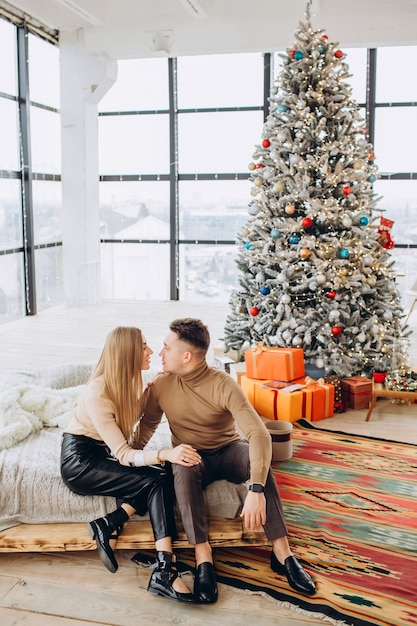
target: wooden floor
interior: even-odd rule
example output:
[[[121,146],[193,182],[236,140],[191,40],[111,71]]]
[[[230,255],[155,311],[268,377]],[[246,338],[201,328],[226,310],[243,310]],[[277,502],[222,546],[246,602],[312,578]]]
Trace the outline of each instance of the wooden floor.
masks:
[[[0,554],[0,623],[6,626],[138,626],[182,624],[192,626],[221,625],[240,626],[244,620],[248,624],[290,626],[305,626],[328,623],[318,618],[278,604],[260,596],[240,593],[224,585],[220,585],[218,604],[210,606],[186,606],[146,593],[150,570],[136,567],[130,560],[134,551],[118,551],[119,571],[113,575],[107,572],[98,559],[95,551],[45,554]],[[136,325],[143,329],[149,344],[154,350],[153,367],[158,368],[159,360],[157,356],[171,320],[187,316],[200,317],[210,328],[213,347],[220,344],[228,307],[212,303],[196,304],[171,302],[153,303],[111,302],[95,307],[72,309],[61,307],[48,310],[34,317],[29,317],[0,326],[0,377],[14,370],[30,370],[57,364],[94,362],[98,356],[107,333],[116,325]],[[377,403],[369,422],[365,422],[366,411],[350,411],[320,422],[319,426],[327,429],[367,435],[417,444],[417,404],[393,404],[390,400],[380,399]],[[417,362],[414,342],[411,352],[414,366]],[[410,324],[417,328],[417,323],[410,317]]]

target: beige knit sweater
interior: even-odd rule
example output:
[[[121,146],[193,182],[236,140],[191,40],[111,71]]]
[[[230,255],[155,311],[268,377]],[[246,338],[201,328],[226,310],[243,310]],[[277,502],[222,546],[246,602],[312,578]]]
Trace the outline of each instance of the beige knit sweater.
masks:
[[[154,424],[149,424],[145,418],[141,420],[135,447],[131,447],[116,422],[113,403],[105,395],[103,377],[99,376],[88,383],[77,400],[70,420],[64,432],[85,436],[105,442],[120,463],[127,466],[134,463],[136,450],[143,448],[149,441],[159,422]],[[138,412],[140,407],[138,400]]]

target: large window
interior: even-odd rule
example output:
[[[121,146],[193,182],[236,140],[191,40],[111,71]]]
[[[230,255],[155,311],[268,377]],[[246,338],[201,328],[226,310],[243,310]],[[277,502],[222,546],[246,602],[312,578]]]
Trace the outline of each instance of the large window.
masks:
[[[375,117],[375,128],[374,145],[381,177],[375,184],[375,191],[382,197],[378,205],[383,215],[393,221],[392,237],[395,243],[392,253],[395,259],[399,286],[403,296],[403,303],[406,311],[410,305],[412,298],[409,292],[417,282],[417,159],[414,147],[416,137],[417,117],[417,85],[410,79],[417,60],[417,46],[402,47],[381,48],[372,52],[375,56],[375,94],[373,102]]]
[[[280,71],[280,54],[248,53],[191,57],[119,60],[117,81],[99,104],[99,186],[102,292],[104,298],[210,300],[227,301],[237,279],[234,242],[237,232],[246,221],[251,197],[248,165],[262,133],[262,125],[269,108],[268,97],[271,83]],[[62,225],[59,62],[59,47],[26,29],[0,18],[0,135],[0,323],[62,302]],[[417,120],[417,85],[410,79],[417,60],[417,46],[345,50],[353,96],[366,115],[381,177],[375,183],[381,214],[395,222],[392,234],[400,288],[405,295],[417,279],[417,162],[413,135]],[[30,171],[23,181],[22,171]]]
[[[268,111],[268,67],[273,68],[272,79],[280,73],[281,54],[267,55],[252,53],[147,60],[120,61],[118,80],[100,104],[100,202],[103,254],[107,260],[103,274],[104,294],[116,296],[115,275],[123,281],[119,256],[123,248],[138,268],[154,267],[154,250],[159,248],[170,267],[161,272],[160,289],[143,288],[156,299],[175,298],[186,300],[216,299],[226,302],[237,279],[234,240],[240,228],[247,220],[250,191],[248,164],[261,135],[263,120]],[[382,197],[378,205],[382,214],[395,221],[393,236],[397,246],[394,251],[398,264],[399,285],[404,292],[416,272],[413,250],[417,242],[417,188],[417,161],[410,133],[417,123],[417,87],[407,78],[415,65],[417,47],[377,49],[344,49],[353,96],[369,122],[370,141],[374,144],[381,177],[375,184],[375,192]],[[141,293],[135,285],[122,290],[126,297]]]
[[[63,302],[62,249],[62,219],[60,118],[59,114],[60,100],[59,48],[35,35],[29,34],[29,82],[31,106],[30,111],[30,121],[31,135],[30,140],[33,177],[31,194],[33,222],[33,234],[35,251],[34,264],[35,268],[36,304],[38,311]]]
[[[25,289],[23,251],[24,234],[21,204],[21,192],[19,126],[17,68],[17,47],[16,28],[7,21],[0,19],[0,54],[2,70],[0,74],[0,237],[0,323],[23,316],[25,312]]]
[[[60,174],[61,170],[60,161],[59,72],[59,47],[31,33],[23,26],[17,26],[0,18],[0,50],[2,70],[0,74],[0,130],[2,139],[0,143],[0,322],[8,321],[62,302],[62,208]]]
[[[142,281],[144,296],[156,299],[199,299],[207,297],[225,301],[236,277],[234,240],[239,229],[247,218],[247,203],[250,190],[248,179],[248,164],[255,144],[258,140],[265,112],[264,87],[264,54],[234,54],[164,60],[120,61],[119,78],[100,104],[99,131],[100,203],[103,270],[103,294],[114,295],[122,290],[125,297],[140,297]],[[115,277],[129,276],[122,268],[128,257],[135,268],[136,283],[117,289]],[[120,255],[123,249],[126,256],[122,262]]]

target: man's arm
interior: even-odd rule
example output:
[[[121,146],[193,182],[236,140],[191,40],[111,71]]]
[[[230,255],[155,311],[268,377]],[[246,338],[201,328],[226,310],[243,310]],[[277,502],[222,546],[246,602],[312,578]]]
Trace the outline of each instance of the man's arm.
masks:
[[[272,446],[271,437],[266,428],[261,418],[255,410],[250,404],[243,390],[237,382],[229,377],[225,380],[224,387],[226,407],[231,413],[236,423],[238,429],[249,442],[249,451],[251,472],[250,477],[250,483],[256,483],[265,484],[268,471],[270,467],[272,456]]]
[[[250,472],[249,484],[256,483],[265,486],[268,471],[270,467],[272,456],[272,444],[270,435],[261,418],[249,402],[242,388],[232,378],[228,384],[229,390],[229,408],[239,429],[249,442]],[[248,490],[240,516],[243,520],[245,527],[254,531],[266,523],[266,500],[263,492],[255,492]]]
[[[149,441],[160,423],[162,416],[162,411],[155,397],[153,386],[152,382],[144,391],[142,400],[144,404],[142,415],[131,446],[138,449],[143,449]]]

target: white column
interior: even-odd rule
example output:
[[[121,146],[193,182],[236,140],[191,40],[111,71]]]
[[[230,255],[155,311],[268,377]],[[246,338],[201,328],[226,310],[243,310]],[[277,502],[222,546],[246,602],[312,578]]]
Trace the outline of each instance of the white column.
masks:
[[[85,47],[82,29],[60,32],[61,104],[62,166],[63,222],[63,263],[64,301],[67,306],[87,306],[97,304],[101,300],[100,279],[99,209],[98,188],[98,130],[97,103],[114,83],[117,77],[117,62],[105,55],[89,54]]]

